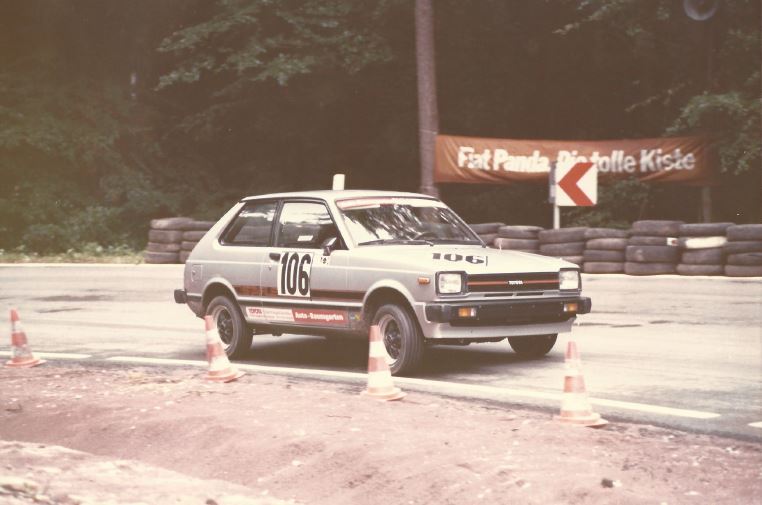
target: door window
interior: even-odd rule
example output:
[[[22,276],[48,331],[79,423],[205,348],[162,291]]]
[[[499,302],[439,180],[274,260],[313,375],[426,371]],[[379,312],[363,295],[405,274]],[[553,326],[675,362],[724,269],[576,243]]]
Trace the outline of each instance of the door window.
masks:
[[[331,238],[339,238],[338,231],[325,205],[321,203],[303,202],[287,202],[283,206],[280,216],[279,225],[276,241],[276,247],[319,249]]]

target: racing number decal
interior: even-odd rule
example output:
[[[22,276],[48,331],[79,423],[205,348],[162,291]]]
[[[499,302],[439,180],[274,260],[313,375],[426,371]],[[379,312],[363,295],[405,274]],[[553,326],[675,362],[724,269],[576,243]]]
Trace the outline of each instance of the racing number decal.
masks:
[[[455,262],[465,261],[472,264],[487,264],[487,256],[479,255],[468,255],[464,257],[463,255],[451,253],[442,254],[440,253],[433,253],[433,260],[445,260]]]
[[[305,297],[309,297],[310,293],[310,279],[311,267],[313,259],[313,253],[285,252],[281,256],[278,268],[278,273],[277,290],[279,295]]]

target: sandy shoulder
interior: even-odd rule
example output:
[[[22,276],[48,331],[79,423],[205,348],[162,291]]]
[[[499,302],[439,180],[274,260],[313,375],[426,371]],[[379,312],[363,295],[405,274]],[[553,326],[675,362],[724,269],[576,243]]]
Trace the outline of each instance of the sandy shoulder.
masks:
[[[412,391],[403,401],[383,403],[361,397],[356,386],[250,373],[231,384],[206,383],[198,370],[49,364],[28,370],[0,369],[0,408],[1,470],[3,478],[29,479],[69,497],[109,491],[109,499],[91,503],[140,503],[140,496],[151,496],[145,503],[166,503],[169,496],[190,500],[176,502],[205,504],[207,500],[266,499],[337,505],[388,502],[407,504],[522,503],[532,504],[677,503],[754,503],[762,498],[762,448],[756,444],[641,425],[615,423],[598,430],[559,425],[549,413],[444,398]],[[42,460],[45,452],[67,450],[43,445],[64,447],[88,454]],[[164,479],[168,488],[156,488],[159,472],[171,472]],[[160,500],[139,489],[163,493]]]

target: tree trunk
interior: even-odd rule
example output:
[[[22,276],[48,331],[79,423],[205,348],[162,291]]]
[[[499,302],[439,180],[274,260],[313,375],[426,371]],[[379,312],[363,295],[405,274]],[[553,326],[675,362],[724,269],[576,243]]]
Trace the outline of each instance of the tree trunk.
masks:
[[[432,0],[416,0],[415,9],[416,43],[417,75],[419,118],[419,138],[421,175],[420,192],[429,195],[438,196],[438,190],[434,183],[434,160],[435,142],[438,131],[438,116],[436,90],[434,33],[434,20]]]

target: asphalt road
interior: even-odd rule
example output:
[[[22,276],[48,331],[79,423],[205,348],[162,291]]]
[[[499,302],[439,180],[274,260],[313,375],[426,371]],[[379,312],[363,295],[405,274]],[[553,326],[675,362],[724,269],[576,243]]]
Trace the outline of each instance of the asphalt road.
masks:
[[[437,347],[430,350],[424,368],[415,379],[394,381],[400,386],[438,391],[457,396],[474,396],[506,402],[555,408],[559,406],[564,376],[564,348],[571,337],[580,349],[587,389],[595,410],[611,420],[626,419],[710,433],[718,433],[762,440],[762,407],[762,279],[603,276],[587,275],[583,279],[585,294],[593,298],[593,313],[580,317],[571,334],[560,335],[558,344],[548,356],[538,360],[518,359],[506,342],[458,347]],[[99,359],[123,356],[203,361],[205,350],[203,324],[185,307],[172,302],[172,289],[181,286],[182,266],[129,265],[125,266],[37,266],[0,265],[0,306],[18,308],[34,354],[79,353]],[[297,336],[256,336],[250,356],[242,363],[363,374],[367,359],[364,342],[336,341]]]

